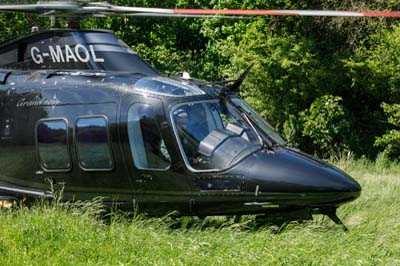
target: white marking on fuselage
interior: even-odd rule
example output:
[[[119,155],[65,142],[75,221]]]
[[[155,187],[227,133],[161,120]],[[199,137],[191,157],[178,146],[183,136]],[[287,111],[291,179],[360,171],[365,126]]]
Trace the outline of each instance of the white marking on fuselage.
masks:
[[[54,63],[66,63],[75,62],[88,63],[91,59],[95,62],[101,63],[105,62],[104,58],[98,57],[94,48],[92,44],[87,47],[81,44],[77,44],[73,49],[70,45],[66,45],[62,47],[59,45],[52,46],[48,46],[49,52],[41,52],[39,48],[34,46],[31,49],[31,56],[33,61],[37,64],[43,64],[45,57],[50,59]]]

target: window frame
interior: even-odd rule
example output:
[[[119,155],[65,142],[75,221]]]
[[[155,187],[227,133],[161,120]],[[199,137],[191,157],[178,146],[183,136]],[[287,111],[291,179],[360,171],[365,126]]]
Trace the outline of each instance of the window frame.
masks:
[[[140,171],[142,170],[155,171],[162,172],[166,172],[170,170],[172,165],[172,161],[170,153],[168,149],[168,147],[166,147],[168,153],[170,157],[170,160],[169,165],[165,168],[151,168],[147,167],[147,168],[142,167],[138,167],[131,148],[131,142],[129,132],[129,120],[128,120],[131,109],[136,105],[148,105],[153,108],[153,111],[155,115],[157,112],[156,108],[150,103],[140,102],[136,102],[132,104],[129,106],[126,119],[127,126],[126,126],[128,138],[128,143],[129,149],[133,164],[136,169]],[[158,129],[161,137],[161,140],[164,141],[164,145],[165,143],[164,138],[162,134],[162,132],[159,121],[157,120],[156,119]],[[143,140],[143,136],[142,134],[142,138]]]
[[[208,103],[216,103],[220,100],[216,99],[207,99],[205,100],[193,101],[189,101],[181,102],[171,107],[169,111],[169,118],[172,125],[172,127],[175,139],[178,145],[180,153],[183,159],[184,163],[189,171],[193,173],[217,173],[222,172],[227,170],[229,169],[196,169],[191,166],[187,158],[187,156],[183,146],[179,137],[178,131],[176,127],[176,123],[174,118],[174,114],[175,110],[182,106],[190,104],[194,104],[201,103],[201,104]]]
[[[103,172],[107,171],[111,171],[114,169],[115,165],[114,157],[111,143],[109,125],[108,117],[104,115],[82,115],[84,116],[79,116],[75,119],[74,123],[73,134],[73,140],[75,151],[76,158],[79,166],[81,170],[88,172],[92,172],[99,171]],[[87,168],[82,165],[81,162],[78,150],[78,146],[79,144],[77,138],[77,129],[78,129],[77,125],[79,120],[85,119],[89,119],[92,118],[101,118],[105,120],[106,126],[105,124],[107,135],[107,142],[110,156],[112,165],[108,168]]]
[[[36,154],[37,160],[42,170],[49,173],[61,172],[64,173],[69,172],[72,170],[73,166],[70,141],[69,138],[69,124],[67,119],[63,117],[57,117],[55,118],[45,118],[38,120],[35,126],[35,138]],[[42,161],[41,160],[40,152],[39,151],[38,132],[38,128],[41,123],[46,122],[51,122],[53,121],[62,121],[65,123],[66,127],[67,150],[68,154],[69,164],[69,168],[61,169],[49,169],[44,166]]]

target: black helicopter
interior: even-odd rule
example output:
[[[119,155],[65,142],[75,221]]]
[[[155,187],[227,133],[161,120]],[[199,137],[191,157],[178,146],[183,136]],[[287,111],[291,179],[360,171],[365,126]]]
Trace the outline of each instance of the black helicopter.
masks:
[[[64,200],[87,200],[101,196],[105,203],[129,210],[136,203],[140,210],[152,215],[161,215],[173,210],[183,215],[195,216],[256,214],[265,219],[279,219],[283,221],[312,219],[312,214],[325,214],[338,224],[342,224],[335,212],[340,205],[358,198],[362,188],[353,178],[335,167],[288,146],[285,139],[266,122],[243,100],[235,94],[239,89],[250,68],[237,81],[219,84],[192,79],[186,73],[181,77],[162,76],[110,31],[100,30],[80,30],[77,21],[88,16],[105,16],[112,15],[143,16],[192,17],[243,15],[363,16],[400,17],[398,12],[370,12],[263,10],[210,10],[122,7],[109,4],[75,1],[70,2],[41,2],[29,5],[1,5],[0,12],[23,12],[52,17],[52,27],[57,16],[69,21],[69,29],[40,31],[0,44],[0,200],[17,201],[41,197],[50,198],[54,196],[49,187],[49,180],[55,188],[63,188]]]

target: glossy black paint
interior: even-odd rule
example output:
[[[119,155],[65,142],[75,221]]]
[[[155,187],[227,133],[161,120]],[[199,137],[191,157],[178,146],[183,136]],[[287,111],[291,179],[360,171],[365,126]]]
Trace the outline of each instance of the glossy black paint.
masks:
[[[25,197],[52,197],[49,181],[59,188],[63,187],[65,200],[88,200],[98,196],[103,197],[105,202],[118,204],[121,208],[132,209],[134,204],[138,203],[139,209],[153,215],[159,215],[175,210],[185,215],[263,214],[275,210],[306,208],[336,207],[344,203],[355,199],[360,195],[361,189],[358,183],[344,172],[301,152],[285,147],[261,148],[239,161],[232,167],[222,172],[193,172],[186,166],[173,130],[170,112],[174,106],[185,102],[218,99],[221,90],[198,81],[178,80],[202,89],[207,93],[198,96],[174,97],[136,91],[134,85],[140,78],[159,75],[142,61],[132,67],[132,73],[118,71],[118,62],[113,61],[111,69],[104,69],[105,65],[91,61],[86,65],[87,69],[71,70],[74,65],[66,65],[65,69],[51,69],[58,66],[47,63],[42,67],[30,67],[32,63],[28,55],[13,55],[8,52],[18,46],[20,50],[41,38],[54,39],[64,36],[87,43],[97,44],[102,43],[111,44],[120,49],[118,41],[111,32],[85,31],[56,31],[36,34],[0,46],[0,54],[7,53],[9,58],[15,57],[15,64],[1,64],[0,79],[0,196]],[[130,148],[127,124],[128,110],[135,103],[150,104],[156,112],[155,121],[159,127],[171,160],[171,166],[164,170],[154,170],[136,169]],[[112,163],[103,169],[86,169],[78,159],[76,128],[80,118],[103,118],[106,123]],[[38,157],[36,129],[40,121],[49,121],[63,119],[67,125],[67,143],[71,164],[60,171],[52,171],[41,164]]]

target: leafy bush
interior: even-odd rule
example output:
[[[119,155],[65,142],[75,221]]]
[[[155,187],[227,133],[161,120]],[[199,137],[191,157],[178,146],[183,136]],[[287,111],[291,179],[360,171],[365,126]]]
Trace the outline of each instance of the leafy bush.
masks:
[[[309,110],[301,113],[301,117],[304,123],[303,136],[310,138],[314,146],[314,150],[321,156],[325,157],[330,156],[338,152],[342,152],[346,147],[346,139],[349,134],[349,129],[350,125],[346,118],[346,113],[341,103],[342,102],[342,98],[338,96],[326,95],[315,100],[312,104]]]
[[[400,25],[398,20],[361,18],[281,17],[270,16],[246,20],[219,19],[120,17],[91,18],[84,21],[83,28],[93,29],[100,28],[112,30],[141,56],[161,72],[178,73],[186,70],[194,77],[208,80],[235,79],[251,62],[256,64],[241,88],[241,95],[275,127],[284,133],[290,142],[309,152],[326,156],[341,149],[351,150],[357,158],[365,154],[369,158],[375,157],[383,148],[388,153],[399,154],[394,150],[398,132],[391,124],[381,122],[386,118],[380,103],[399,104],[400,100]],[[400,1],[360,1],[340,0],[324,1],[320,0],[310,1],[272,0],[239,1],[235,0],[211,1],[168,0],[163,2],[152,0],[108,0],[115,4],[132,6],[172,8],[300,9],[345,9],[396,10],[400,8]],[[35,25],[43,29],[48,27],[50,19],[32,15],[2,14],[0,18],[0,41],[30,32],[31,26]],[[37,0],[21,0],[17,3],[33,3]],[[325,95],[336,95],[341,99],[330,96],[324,99]],[[5,0],[1,3],[13,3],[13,0]],[[323,110],[334,113],[318,113]]]
[[[393,129],[388,131],[382,136],[376,139],[375,145],[380,147],[384,147],[384,154],[390,158],[394,158],[398,159],[400,156],[400,104],[392,104],[382,103],[382,107],[384,111],[388,116],[388,122],[392,125],[398,129]]]

